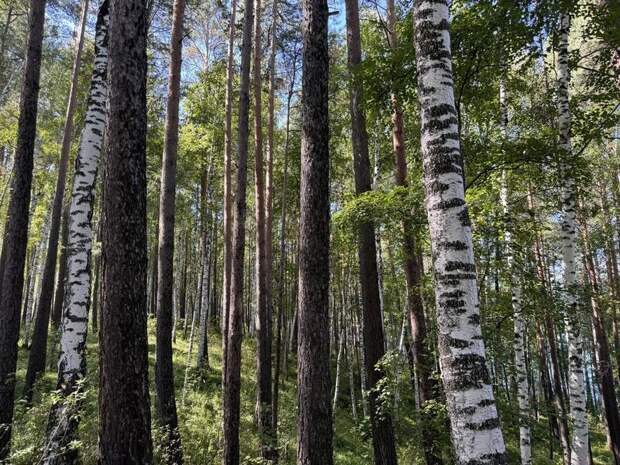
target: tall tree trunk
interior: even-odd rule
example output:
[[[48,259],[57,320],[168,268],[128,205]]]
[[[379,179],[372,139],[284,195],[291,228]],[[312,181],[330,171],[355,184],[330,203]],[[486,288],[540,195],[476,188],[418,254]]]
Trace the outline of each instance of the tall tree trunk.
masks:
[[[281,360],[283,333],[283,329],[285,325],[286,301],[286,262],[287,258],[286,239],[286,221],[288,186],[288,157],[290,130],[290,111],[295,82],[297,56],[295,54],[293,62],[292,78],[290,83],[287,96],[285,132],[283,177],[281,195],[280,233],[279,244],[280,255],[278,275],[278,309],[276,341],[276,355],[274,367],[273,395],[272,396],[272,421],[274,436],[274,446],[276,453],[276,461],[278,451],[277,446],[279,395],[280,377],[282,360]],[[277,0],[274,0],[274,11],[276,7]],[[272,42],[273,48],[276,42]],[[286,363],[286,357],[284,357],[284,363]]]
[[[330,230],[329,189],[329,142],[328,87],[327,79],[329,63],[328,44],[328,5],[326,0],[303,0],[303,67],[301,109],[301,169],[300,194],[298,324],[298,418],[297,422],[298,440],[297,465],[333,465],[332,437],[331,386],[329,356],[329,244]]]
[[[368,382],[367,386],[370,410],[375,465],[397,465],[396,449],[391,414],[381,403],[379,386],[386,375],[378,365],[385,352],[385,343],[378,285],[377,255],[374,224],[370,221],[364,221],[358,225],[358,248],[359,274],[362,302],[364,366]],[[345,0],[346,14],[348,61],[350,77],[350,107],[352,127],[353,158],[356,196],[371,190],[371,177],[362,82],[359,76],[357,67],[361,64],[361,45],[358,0]]]
[[[222,383],[225,382],[227,355],[228,331],[230,308],[230,298],[232,255],[232,226],[233,222],[232,211],[232,117],[233,82],[234,76],[234,42],[236,27],[236,12],[237,0],[231,0],[231,14],[230,18],[227,55],[225,109],[225,137],[224,160],[224,210],[223,214],[224,232],[224,265],[222,299]]]
[[[421,293],[422,265],[418,260],[417,247],[414,229],[411,218],[407,217],[402,222],[402,235],[404,267],[407,289],[407,306],[413,349],[406,352],[412,356],[417,375],[415,389],[416,397],[421,405],[437,396],[437,383],[432,374],[432,362],[430,351]],[[393,91],[391,95],[392,115],[392,139],[395,167],[395,179],[396,185],[408,188],[408,172],[405,147],[403,114],[397,94]],[[438,465],[442,463],[441,456],[436,446],[435,433],[432,428],[422,425],[422,435],[424,443],[424,451],[427,465]],[[396,20],[394,0],[387,0],[388,35],[391,48],[396,49],[398,40],[396,29]]]
[[[278,8],[278,0],[272,0],[272,9],[271,13],[272,21],[270,35],[270,52],[268,64],[269,81],[268,100],[267,145],[268,143],[265,194],[265,265],[266,279],[265,296],[268,315],[268,328],[269,340],[271,341],[273,334],[273,214],[273,167],[275,151],[274,142],[275,113],[276,69],[277,28]]]
[[[158,421],[164,427],[166,438],[165,454],[164,461],[169,464],[181,465],[183,461],[180,433],[179,434],[175,395],[172,341],[172,321],[173,299],[175,212],[176,176],[176,164],[178,148],[179,110],[183,31],[185,0],[174,0],[173,11],[168,82],[168,94],[163,158],[162,163],[159,216],[157,320],[157,347],[155,373],[157,400],[156,404]],[[186,252],[180,306],[182,310],[181,318],[185,318],[185,293],[187,277],[187,262],[189,257]]]
[[[211,192],[210,183],[210,173],[213,165],[210,159],[208,168],[203,171],[201,183],[201,223],[203,258],[201,266],[202,274],[200,309],[199,340],[197,355],[197,368],[200,369],[208,370],[209,366],[208,340],[209,308],[210,303],[211,259],[213,247],[216,241],[215,232],[215,218],[211,221],[207,210]]]
[[[241,347],[243,327],[244,258],[245,240],[247,167],[249,120],[249,96],[253,17],[253,0],[244,0],[243,32],[241,58],[238,125],[238,149],[236,191],[234,206],[234,221],[232,233],[231,255],[230,296],[227,324],[227,341],[225,351],[223,402],[223,428],[224,440],[223,465],[239,465],[240,380],[241,360]]]
[[[20,107],[10,200],[7,212],[1,258],[0,277],[1,282],[0,291],[0,462],[9,455],[14,402],[15,376],[17,357],[17,344],[19,336],[20,314],[24,270],[28,233],[29,212],[37,115],[43,30],[45,14],[45,0],[31,0],[30,9],[28,41],[20,100]]]
[[[615,385],[605,322],[602,314],[599,289],[599,281],[591,248],[587,222],[584,218],[580,225],[586,274],[590,285],[592,309],[592,320],[594,331],[594,344],[598,373],[598,378],[600,385],[604,408],[608,437],[615,465],[620,465],[620,418],[615,391]]]
[[[563,163],[561,168],[562,184],[561,202],[562,206],[561,217],[561,243],[563,266],[564,297],[566,304],[565,321],[568,335],[569,389],[570,413],[573,426],[571,465],[588,465],[590,461],[589,457],[587,407],[586,402],[583,336],[579,318],[577,296],[578,288],[575,256],[577,252],[577,239],[575,214],[576,202],[576,186],[571,174],[571,168]],[[559,143],[564,159],[571,159],[571,115],[569,105],[569,92],[570,78],[568,64],[568,38],[570,27],[570,16],[566,13],[562,13],[560,19],[558,59],[558,109]]]
[[[513,345],[519,414],[519,440],[521,465],[531,465],[532,461],[530,418],[530,393],[528,376],[526,364],[526,325],[523,313],[522,291],[518,276],[520,267],[515,263],[514,251],[516,245],[512,238],[513,220],[509,205],[510,192],[508,185],[508,175],[505,170],[502,174],[500,198],[505,221],[504,228],[505,259],[508,270],[513,314],[514,337]],[[509,120],[505,76],[501,76],[500,81],[499,94],[500,104],[500,115],[503,137],[507,143],[509,135]]]
[[[60,248],[58,260],[58,271],[56,275],[54,297],[51,318],[52,327],[57,329],[62,319],[62,314],[65,288],[66,286],[65,279],[67,275],[67,250],[69,223],[69,205],[65,204],[62,214],[60,236]]]
[[[263,153],[262,118],[261,37],[261,27],[262,7],[261,0],[255,0],[253,72],[254,102],[254,147],[255,169],[255,213],[256,235],[256,265],[255,269],[256,283],[257,340],[258,344],[257,355],[257,391],[258,425],[260,438],[261,456],[268,461],[272,461],[274,457],[272,417],[271,354],[271,343],[272,345],[270,314],[268,306],[268,279],[269,267],[267,263],[267,242],[265,218],[266,214]]]
[[[70,445],[77,439],[77,428],[79,420],[79,402],[66,399],[80,388],[80,382],[86,374],[86,362],[85,353],[91,285],[92,215],[94,203],[95,184],[105,128],[105,106],[107,93],[108,35],[109,5],[108,1],[104,0],[100,6],[97,18],[95,41],[95,57],[84,127],[81,136],[79,150],[76,159],[69,215],[70,219],[67,249],[68,268],[60,345],[57,388],[62,397],[53,404],[49,416],[46,441],[41,463],[48,465],[69,465],[78,462],[78,449]]]
[[[24,396],[28,404],[32,401],[34,384],[40,373],[44,372],[47,350],[47,340],[56,269],[57,253],[67,171],[73,134],[73,119],[76,103],[78,80],[82,54],[84,33],[88,11],[89,0],[84,0],[83,9],[76,46],[76,53],[73,65],[70,90],[67,103],[65,122],[54,197],[52,204],[52,212],[50,222],[50,232],[46,259],[41,282],[41,290],[39,298],[32,339],[32,345],[29,357],[24,387]]]
[[[426,193],[426,204],[434,261],[436,306],[438,314],[438,338],[442,379],[445,388],[453,442],[457,463],[461,465],[474,463],[499,465],[507,463],[506,453],[489,374],[487,370],[485,348],[481,331],[471,228],[464,196],[464,176],[459,142],[457,113],[454,101],[449,26],[449,9],[447,1],[424,0],[415,3],[413,10],[419,98],[421,107],[422,147]]]
[[[146,312],[147,294],[146,151],[147,4],[140,0],[111,0],[110,16],[108,83],[109,94],[108,101],[107,144],[104,163],[102,251],[103,263],[102,313],[100,337],[99,452],[100,463],[108,465],[151,465],[152,459],[151,418],[149,404]]]

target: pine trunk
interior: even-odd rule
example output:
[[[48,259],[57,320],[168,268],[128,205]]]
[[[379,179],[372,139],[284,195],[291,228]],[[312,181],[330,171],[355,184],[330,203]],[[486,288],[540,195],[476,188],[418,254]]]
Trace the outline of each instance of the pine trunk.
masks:
[[[250,70],[251,60],[253,16],[253,0],[245,0],[244,8],[239,97],[238,130],[238,148],[236,193],[234,201],[234,222],[232,231],[229,312],[227,324],[227,341],[224,353],[223,424],[224,447],[223,454],[223,465],[239,465],[240,382],[241,360],[241,348],[243,328],[244,297],[244,263],[246,208],[247,163],[248,151]]]
[[[407,289],[407,306],[410,328],[414,350],[407,351],[408,356],[412,356],[417,375],[415,387],[416,398],[421,405],[437,396],[437,383],[432,374],[432,366],[425,318],[421,293],[422,265],[418,259],[416,238],[411,218],[404,218],[402,225],[402,235],[404,267]],[[395,165],[395,180],[397,186],[408,188],[408,171],[405,148],[403,114],[397,94],[393,92],[391,96],[392,114],[392,141]],[[442,462],[440,453],[436,449],[433,429],[422,425],[422,434],[427,465],[440,465]],[[393,0],[387,0],[389,46],[394,49],[397,47],[395,8]]]
[[[379,386],[386,375],[378,365],[385,353],[385,343],[378,282],[377,255],[374,223],[365,220],[358,227],[358,252],[360,287],[361,286],[365,372],[368,382],[367,386],[370,410],[375,465],[397,465],[397,458],[391,414],[381,403]],[[358,74],[358,68],[361,63],[361,48],[359,10],[357,0],[345,0],[346,14],[348,61],[350,77],[350,107],[352,126],[353,159],[356,195],[361,195],[371,190],[371,177],[365,112],[363,106],[364,100],[362,82]]]
[[[29,28],[28,41],[20,100],[20,105],[10,202],[8,206],[0,264],[0,442],[0,461],[6,459],[10,451],[10,444],[14,402],[15,378],[17,359],[17,345],[19,334],[21,300],[23,288],[25,258],[27,246],[30,198],[32,179],[34,146],[35,142],[43,32],[46,0],[31,0],[30,5]]]
[[[585,220],[580,224],[582,238],[585,267],[591,294],[592,319],[594,338],[594,346],[598,371],[598,377],[603,403],[609,443],[615,465],[620,465],[620,418],[616,396],[614,380],[605,320],[601,308],[599,285],[599,280],[591,247],[588,226]]]
[[[172,29],[170,51],[170,61],[168,79],[168,93],[164,147],[162,166],[159,211],[157,310],[157,340],[155,376],[157,399],[156,405],[158,421],[164,429],[166,440],[163,460],[170,465],[182,465],[183,458],[177,415],[174,381],[172,334],[174,259],[175,212],[176,182],[176,166],[178,147],[180,87],[185,0],[175,0],[173,7]],[[186,252],[180,305],[181,311],[181,318],[185,318],[185,296],[188,254]]]
[[[421,132],[427,214],[433,251],[440,363],[457,463],[461,465],[476,463],[497,465],[507,463],[505,447],[486,361],[485,347],[482,339],[472,239],[471,226],[464,197],[464,176],[460,149],[458,122],[454,99],[449,27],[449,7],[447,1],[423,0],[414,4],[415,45],[418,76],[418,89],[421,108]]]
[[[329,182],[329,142],[328,87],[327,81],[329,60],[328,47],[328,5],[326,0],[303,0],[303,67],[301,109],[301,161],[299,242],[298,349],[298,418],[297,422],[298,440],[297,465],[333,465],[333,460],[329,332],[329,240],[330,235]]]
[[[76,46],[76,53],[72,71],[70,92],[68,97],[60,157],[58,165],[58,173],[52,207],[49,238],[47,253],[41,281],[41,288],[32,338],[32,346],[30,352],[24,387],[24,396],[28,404],[32,401],[34,384],[40,373],[45,371],[49,322],[53,296],[59,238],[67,171],[73,134],[73,116],[75,111],[78,81],[83,45],[83,40],[88,10],[88,0],[84,0],[83,9]]]
[[[261,456],[265,461],[272,461],[274,457],[272,417],[271,350],[272,343],[270,314],[268,305],[269,267],[267,262],[266,209],[263,152],[262,119],[261,34],[261,27],[262,7],[261,0],[255,0],[253,72],[254,106],[255,209],[256,240],[255,273],[256,286],[257,338],[258,345],[257,352],[257,391],[258,425],[260,438]]]
[[[99,442],[100,463],[108,465],[152,465],[151,415],[149,405],[146,311],[147,295],[146,150],[147,6],[142,0],[113,0],[111,4],[109,41],[107,145],[104,164],[102,250],[103,264],[102,310],[100,339]]]
[[[232,211],[232,108],[234,69],[234,42],[236,26],[236,14],[237,0],[232,0],[230,21],[228,34],[227,65],[226,71],[225,134],[224,165],[224,210],[223,214],[224,232],[224,265],[222,299],[222,383],[225,382],[227,355],[228,331],[230,308],[230,297],[232,254],[232,228],[233,224]]]

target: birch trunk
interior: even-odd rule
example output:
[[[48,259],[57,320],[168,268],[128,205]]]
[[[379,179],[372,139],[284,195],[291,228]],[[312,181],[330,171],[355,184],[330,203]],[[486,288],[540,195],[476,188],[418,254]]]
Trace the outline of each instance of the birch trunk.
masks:
[[[69,215],[67,254],[67,271],[65,298],[63,306],[57,388],[62,398],[52,406],[48,420],[47,437],[41,463],[48,465],[77,464],[78,450],[70,445],[77,437],[79,401],[67,398],[79,390],[81,381],[86,374],[86,362],[85,353],[91,285],[92,217],[94,202],[95,184],[102,147],[106,120],[105,106],[107,95],[108,32],[109,9],[108,1],[104,0],[98,11],[95,40],[95,57],[84,127],[76,159]]]
[[[566,306],[565,321],[568,335],[569,397],[570,412],[573,428],[571,447],[571,465],[590,465],[588,438],[587,402],[585,388],[584,351],[582,330],[578,312],[577,295],[578,288],[576,255],[577,251],[577,237],[575,212],[576,204],[575,192],[576,187],[568,166],[562,166],[561,221],[561,243],[563,266],[563,288]],[[558,122],[560,137],[559,145],[564,157],[570,159],[572,151],[571,142],[571,115],[569,105],[569,92],[570,78],[568,64],[568,38],[570,27],[570,16],[563,12],[560,17],[560,32],[557,69],[558,81]]]
[[[446,0],[423,0],[415,3],[414,10],[415,44],[418,75],[418,88],[421,107],[422,147],[426,204],[433,254],[436,301],[438,316],[438,337],[442,378],[445,389],[457,464],[505,464],[507,460],[490,378],[487,368],[485,349],[481,330],[471,228],[464,196],[464,176],[459,142],[457,114],[454,101],[449,25],[449,6]]]
[[[30,7],[28,43],[23,76],[13,173],[11,184],[11,195],[6,217],[0,261],[0,446],[0,462],[9,456],[14,403],[15,377],[17,358],[17,346],[19,334],[21,301],[23,286],[25,258],[27,248],[30,196],[32,182],[33,160],[36,131],[44,19],[46,0],[31,0]]]
[[[518,268],[515,262],[514,252],[515,248],[512,237],[513,222],[509,204],[510,191],[508,185],[508,176],[506,171],[502,172],[500,199],[505,220],[504,240],[506,265],[508,269],[513,315],[514,334],[513,345],[519,414],[519,440],[521,465],[532,465],[530,417],[530,403],[529,382],[526,364],[526,325],[523,313],[522,294],[521,284],[518,278]],[[503,137],[506,142],[509,136],[509,122],[508,107],[505,78],[500,78],[500,114]]]

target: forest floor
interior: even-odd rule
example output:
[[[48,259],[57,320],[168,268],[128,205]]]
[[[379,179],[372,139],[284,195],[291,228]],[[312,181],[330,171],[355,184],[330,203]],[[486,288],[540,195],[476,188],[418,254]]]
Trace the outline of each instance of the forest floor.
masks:
[[[187,363],[189,341],[183,337],[183,331],[179,329],[173,346],[179,422],[186,465],[219,464],[221,459],[221,335],[215,332],[209,334],[209,370],[200,374],[194,367],[197,344],[194,345],[187,389],[183,397],[183,387]],[[33,465],[39,461],[41,447],[44,442],[48,410],[53,401],[56,378],[55,370],[48,370],[38,384],[34,406],[28,410],[21,400],[16,405],[11,463],[15,465]],[[366,465],[372,463],[368,421],[360,421],[357,425],[353,420],[350,405],[348,371],[344,362],[341,371],[340,400],[335,415],[334,455],[336,465]],[[260,464],[257,429],[254,423],[256,354],[254,341],[246,337],[243,342],[240,437],[242,465]],[[84,385],[83,414],[79,429],[79,448],[83,465],[96,465],[98,408],[97,404],[98,368],[98,337],[90,332],[88,339],[88,375]],[[394,421],[401,465],[416,465],[424,463],[413,401],[406,375],[400,375],[393,386],[399,393],[399,406]],[[296,389],[295,362],[289,361],[287,372],[281,375],[278,441],[280,452],[280,464],[294,464],[296,457]],[[534,465],[549,465],[561,463],[558,443],[554,442],[553,461],[548,447],[537,447],[536,437],[548,442],[548,420],[541,415],[533,427]],[[508,404],[500,398],[498,402],[509,453],[509,463],[518,464],[518,420],[515,414],[505,410]],[[607,465],[613,462],[607,449],[606,437],[599,423],[592,428],[592,449],[595,465]],[[155,320],[149,320],[149,350],[151,401],[154,420]],[[21,396],[28,352],[20,347],[18,365],[16,395]],[[451,453],[446,429],[444,425],[436,441],[445,455],[445,464],[451,463]],[[161,454],[159,432],[153,420],[154,450],[157,464]],[[430,407],[439,412],[440,422],[444,423],[445,407],[438,404]],[[50,342],[49,353],[56,350]],[[362,417],[362,409],[360,405],[358,415]]]

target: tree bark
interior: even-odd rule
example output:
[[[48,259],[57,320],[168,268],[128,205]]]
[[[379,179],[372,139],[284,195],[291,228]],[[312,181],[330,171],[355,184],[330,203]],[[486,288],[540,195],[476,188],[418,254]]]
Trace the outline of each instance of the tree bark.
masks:
[[[564,298],[566,303],[565,320],[568,338],[569,386],[569,397],[570,413],[573,426],[571,465],[588,465],[590,461],[589,456],[587,406],[583,349],[583,339],[578,310],[578,295],[577,271],[575,256],[577,252],[577,238],[575,213],[576,203],[575,194],[576,190],[575,181],[572,177],[570,167],[564,164],[561,168],[562,184],[561,202],[562,206],[561,217],[561,244],[563,267]],[[570,27],[570,16],[563,12],[560,17],[560,31],[557,72],[558,76],[558,109],[559,145],[564,159],[570,159],[572,154],[571,139],[571,115],[569,105],[569,88],[570,78],[568,64],[568,38]]]
[[[331,386],[329,356],[329,250],[330,224],[329,195],[329,142],[328,87],[327,79],[329,63],[328,44],[328,5],[326,0],[303,0],[303,67],[301,109],[301,169],[300,192],[299,260],[298,369],[298,418],[297,422],[298,440],[297,465],[333,465],[332,435]]]
[[[142,0],[111,0],[110,16],[108,86],[109,87],[106,160],[104,166],[102,251],[103,263],[103,299],[100,338],[99,447],[100,464],[108,465],[148,465],[152,463],[151,418],[149,403],[146,316],[147,241],[146,214],[146,148],[147,6]]]
[[[296,61],[297,57],[295,54],[293,65],[292,76],[287,95],[285,133],[285,140],[283,158],[283,176],[281,196],[280,234],[279,243],[280,255],[278,275],[278,309],[276,343],[276,355],[274,367],[273,396],[272,394],[272,421],[274,436],[274,446],[276,453],[276,462],[278,453],[277,444],[279,396],[280,377],[282,360],[281,361],[282,345],[286,347],[286,342],[282,344],[283,336],[283,330],[285,326],[286,302],[286,262],[287,258],[286,239],[286,221],[288,186],[288,157],[290,130],[290,116],[291,102],[295,83],[296,69]],[[277,0],[274,0],[274,10],[276,6]],[[272,47],[276,44],[272,41]],[[284,357],[284,363],[286,363],[286,357]]]
[[[31,190],[39,88],[42,44],[46,0],[31,0],[30,11],[28,41],[21,94],[16,146],[11,187],[11,195],[7,213],[1,259],[0,288],[0,461],[5,459],[9,455],[14,402],[15,377],[20,320],[20,313],[29,218],[30,194]]]
[[[157,344],[155,372],[157,399],[156,403],[158,420],[165,432],[166,438],[164,461],[169,464],[181,465],[183,461],[180,433],[179,434],[175,395],[172,341],[172,321],[173,299],[175,214],[176,180],[176,168],[178,145],[180,88],[185,0],[174,0],[173,11],[168,82],[168,92],[164,147],[162,163],[159,215],[157,307]],[[182,287],[180,298],[181,318],[185,318],[185,296],[188,254],[186,253]]]
[[[69,206],[65,204],[62,214],[62,223],[60,233],[60,248],[58,260],[58,271],[56,275],[54,297],[51,318],[52,327],[57,329],[62,319],[62,314],[65,288],[66,286],[65,279],[67,275],[67,251],[69,220]]]
[[[28,404],[32,401],[34,384],[40,373],[44,372],[47,350],[47,340],[56,269],[59,236],[67,171],[73,134],[73,118],[76,104],[78,80],[82,54],[84,33],[88,11],[89,0],[84,0],[83,9],[76,46],[76,53],[73,65],[70,90],[67,103],[66,114],[54,198],[53,197],[48,247],[45,264],[41,280],[41,288],[32,338],[32,346],[30,352],[24,387],[24,396]]]
[[[271,347],[272,341],[270,315],[268,303],[269,270],[267,252],[265,188],[264,175],[262,121],[261,32],[262,5],[260,0],[255,0],[253,69],[254,111],[255,204],[256,244],[255,272],[256,280],[257,344],[257,392],[258,424],[260,440],[261,456],[266,461],[274,460],[273,427],[272,422]]]
[[[415,45],[418,76],[418,92],[421,108],[421,133],[427,213],[433,251],[440,362],[457,464],[462,465],[476,463],[498,465],[508,463],[489,374],[487,370],[485,348],[481,332],[480,318],[472,240],[471,226],[464,197],[464,182],[457,115],[454,101],[449,26],[449,7],[447,1],[422,0],[414,4]]]
[[[396,449],[391,414],[381,402],[380,387],[385,374],[379,364],[385,353],[385,342],[380,304],[376,241],[374,224],[370,221],[363,221],[358,226],[358,247],[359,275],[362,301],[363,335],[363,345],[365,366],[372,432],[375,465],[397,465]],[[359,12],[357,0],[345,0],[346,14],[348,65],[350,77],[350,107],[352,127],[353,160],[356,196],[371,190],[371,179],[365,111],[363,105],[364,100],[362,83],[357,69],[361,63],[361,46]]]
[[[620,418],[615,391],[615,386],[612,366],[605,322],[602,313],[600,300],[599,281],[591,248],[587,222],[584,218],[580,225],[582,239],[585,267],[591,294],[592,320],[594,331],[594,344],[598,373],[598,378],[600,385],[604,408],[608,437],[615,465],[620,465]]]
[[[402,235],[404,267],[407,289],[407,309],[409,316],[410,330],[414,349],[407,351],[408,356],[412,356],[417,375],[414,391],[421,406],[426,402],[437,396],[437,383],[432,374],[432,364],[421,292],[422,264],[418,261],[417,246],[415,234],[411,218],[407,217],[402,221]],[[405,149],[403,112],[397,94],[393,91],[391,95],[392,117],[392,142],[395,166],[395,181],[397,186],[408,188],[408,170]],[[440,453],[435,445],[434,433],[433,429],[422,425],[422,432],[425,457],[428,465],[440,465],[442,462]],[[396,32],[396,22],[394,0],[387,0],[389,46],[394,50],[397,46],[398,38]]]
[[[523,312],[522,291],[518,276],[519,268],[515,261],[514,252],[515,244],[512,238],[512,231],[513,227],[512,216],[509,206],[510,191],[508,185],[507,172],[503,170],[502,174],[500,196],[505,221],[504,228],[505,259],[508,270],[513,314],[514,337],[513,345],[519,414],[519,440],[521,465],[531,465],[532,461],[530,419],[530,393],[526,362],[526,352],[527,348],[526,335],[526,324]],[[505,76],[501,76],[500,81],[499,94],[500,104],[500,117],[504,141],[508,142],[509,132],[509,118]]]
[[[84,127],[81,135],[79,151],[76,158],[69,217],[67,255],[68,268],[60,343],[57,388],[62,397],[53,404],[49,416],[46,441],[41,463],[48,465],[70,465],[78,462],[78,449],[70,445],[77,439],[80,403],[67,398],[80,389],[80,382],[86,375],[86,361],[85,354],[91,286],[92,216],[93,211],[95,186],[106,121],[105,105],[107,94],[108,34],[109,7],[108,1],[104,0],[100,6],[97,18],[95,41],[95,57]]]
[[[236,194],[234,204],[234,221],[232,233],[230,291],[229,314],[227,324],[227,342],[225,352],[223,403],[223,426],[224,440],[223,465],[239,465],[240,380],[241,360],[241,349],[243,326],[244,259],[245,239],[247,167],[248,147],[250,67],[251,61],[253,16],[253,0],[244,0],[243,38],[242,42],[239,99],[238,130],[238,148]]]
[[[225,138],[224,161],[224,210],[223,214],[224,232],[224,265],[222,299],[222,383],[226,382],[225,378],[227,359],[228,325],[230,310],[230,297],[232,254],[232,187],[232,106],[234,70],[234,44],[237,0],[231,0],[231,14],[230,18],[227,55],[225,109]]]

